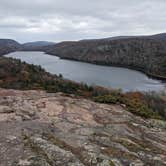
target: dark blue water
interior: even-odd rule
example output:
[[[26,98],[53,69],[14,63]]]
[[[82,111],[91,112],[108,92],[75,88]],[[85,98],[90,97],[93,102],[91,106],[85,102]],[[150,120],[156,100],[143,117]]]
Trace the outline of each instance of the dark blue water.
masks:
[[[59,59],[59,57],[49,55],[42,52],[15,52],[7,55],[5,56],[16,58],[31,64],[40,65],[47,71],[54,74],[62,74],[64,78],[67,78],[78,82],[82,82],[86,83],[90,85],[98,85],[106,87],[119,88],[125,91],[133,91],[137,90],[144,91],[150,91],[148,90],[155,91],[166,90],[165,85],[165,84],[160,81],[149,78],[144,74],[140,72],[133,70],[124,68],[114,67],[102,66],[86,63],[73,61],[69,60]]]

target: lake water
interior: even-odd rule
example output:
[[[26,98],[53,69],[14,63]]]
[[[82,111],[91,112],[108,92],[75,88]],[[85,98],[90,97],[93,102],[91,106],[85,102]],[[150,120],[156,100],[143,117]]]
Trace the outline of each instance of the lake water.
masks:
[[[47,71],[54,74],[62,74],[64,78],[65,78],[79,82],[83,82],[88,84],[89,85],[98,85],[106,87],[119,88],[117,89],[121,88],[124,91],[136,91],[134,90],[147,91],[151,90],[153,91],[166,90],[166,84],[162,83],[161,81],[152,79],[148,77],[144,74],[140,72],[133,70],[124,68],[116,67],[101,66],[93,64],[86,63],[74,61],[69,60],[61,59],[58,57],[49,55],[42,52],[23,52],[19,51],[21,52],[16,52],[6,55],[6,57],[11,57],[15,58],[20,59],[30,64],[40,65]]]

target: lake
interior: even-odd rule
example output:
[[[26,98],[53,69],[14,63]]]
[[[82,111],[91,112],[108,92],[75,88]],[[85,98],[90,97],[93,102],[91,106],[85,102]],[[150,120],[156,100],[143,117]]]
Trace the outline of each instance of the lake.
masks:
[[[152,79],[147,76],[141,72],[129,69],[119,67],[103,66],[81,62],[74,61],[70,60],[60,59],[59,57],[46,54],[42,52],[27,52],[21,51],[19,52],[15,52],[5,55],[7,57],[11,57],[19,59],[26,62],[30,64],[40,65],[47,71],[53,74],[62,74],[64,78],[65,78],[79,82],[83,82],[88,84],[89,85],[98,85],[106,87],[119,88],[123,90],[124,91],[133,91],[137,90],[142,91],[155,91],[166,90],[166,84],[165,84],[158,80]]]

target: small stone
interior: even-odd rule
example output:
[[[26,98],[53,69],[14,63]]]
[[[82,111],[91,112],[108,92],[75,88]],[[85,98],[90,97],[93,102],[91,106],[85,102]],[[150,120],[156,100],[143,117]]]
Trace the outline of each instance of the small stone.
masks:
[[[28,166],[32,163],[30,161],[26,160],[22,160],[20,159],[18,163],[18,166]]]

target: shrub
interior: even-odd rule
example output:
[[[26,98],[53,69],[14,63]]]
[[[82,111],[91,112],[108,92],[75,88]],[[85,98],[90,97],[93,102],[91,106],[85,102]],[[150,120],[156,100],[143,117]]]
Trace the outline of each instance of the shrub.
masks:
[[[161,119],[161,117],[158,113],[153,111],[147,104],[145,104],[142,102],[136,99],[127,99],[125,103],[127,107],[127,109],[129,112],[133,112],[132,113],[145,118],[148,118]]]
[[[106,95],[94,97],[94,101],[97,102],[110,104],[109,103],[115,104],[121,102],[121,98],[120,97],[116,95],[109,94],[107,95]]]
[[[157,93],[155,92],[150,92],[148,93],[144,93],[144,100],[147,104],[153,111],[158,113],[159,114],[164,118],[166,119],[166,93],[162,92]]]

